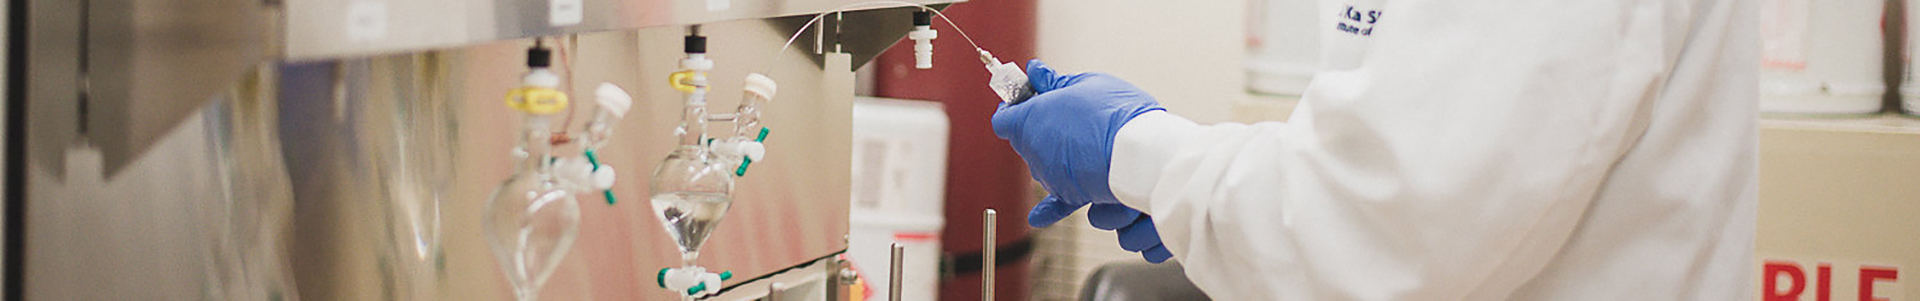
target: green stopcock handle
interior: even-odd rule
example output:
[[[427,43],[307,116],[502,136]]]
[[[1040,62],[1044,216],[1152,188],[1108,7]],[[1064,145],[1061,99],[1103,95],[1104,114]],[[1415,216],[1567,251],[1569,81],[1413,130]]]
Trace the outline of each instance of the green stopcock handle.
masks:
[[[584,155],[589,161],[591,165],[591,171],[597,171],[600,165],[597,161],[597,158],[594,151],[592,149],[588,149],[584,151]]]
[[[696,284],[688,289],[686,293],[688,295],[693,295],[705,290],[706,286],[704,282]],[[718,275],[722,281],[730,280],[732,277],[731,271],[724,271]]]
[[[746,171],[748,167],[753,161],[749,158],[743,158],[742,164],[737,168],[735,172],[737,177],[743,176]]]
[[[743,176],[748,168],[753,162],[751,158],[743,158],[743,162],[736,170],[736,176]],[[767,127],[763,127],[759,132],[754,142],[764,142],[770,131]]]
[[[660,274],[656,274],[653,277],[653,284],[659,284],[660,288],[666,288],[666,270],[672,270],[672,268],[660,268]]]
[[[597,171],[600,165],[597,161],[596,153],[591,149],[584,150],[584,155],[589,161],[592,167],[591,171]],[[614,205],[617,201],[612,190],[608,189],[602,191],[608,205]]]
[[[664,283],[664,279],[666,275],[671,268],[663,268],[658,271],[656,279],[657,285],[661,288],[666,288]]]

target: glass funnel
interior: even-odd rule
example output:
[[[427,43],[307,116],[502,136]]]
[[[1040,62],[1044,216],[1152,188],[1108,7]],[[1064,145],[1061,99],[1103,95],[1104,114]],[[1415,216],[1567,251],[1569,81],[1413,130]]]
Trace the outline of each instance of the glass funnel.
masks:
[[[574,195],[551,174],[552,162],[549,152],[550,145],[545,116],[529,115],[525,132],[524,157],[514,174],[491,195],[484,220],[487,237],[500,264],[514,290],[517,301],[537,300],[539,289],[559,265],[577,237],[581,213]]]
[[[704,73],[688,72],[691,86],[685,106],[681,125],[676,132],[679,136],[679,145],[662,163],[651,177],[650,190],[653,194],[650,199],[653,212],[682,253],[683,267],[693,267],[703,243],[722,219],[731,205],[732,171],[714,155],[708,144]]]
[[[681,251],[684,267],[692,267],[703,244],[716,226],[722,221],[732,202],[730,191],[733,184],[731,170],[718,161],[703,147],[689,147],[683,146],[670,155],[654,173],[651,185],[651,205],[655,215]]]

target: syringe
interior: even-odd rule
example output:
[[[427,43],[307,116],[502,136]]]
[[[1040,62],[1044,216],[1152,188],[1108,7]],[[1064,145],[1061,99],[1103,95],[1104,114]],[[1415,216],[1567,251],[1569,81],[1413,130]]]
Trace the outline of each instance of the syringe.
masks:
[[[984,49],[979,49],[979,55],[986,68],[991,73],[988,85],[1004,102],[1010,105],[1018,105],[1034,95],[1034,91],[1030,87],[1029,78],[1016,62],[1000,62]]]

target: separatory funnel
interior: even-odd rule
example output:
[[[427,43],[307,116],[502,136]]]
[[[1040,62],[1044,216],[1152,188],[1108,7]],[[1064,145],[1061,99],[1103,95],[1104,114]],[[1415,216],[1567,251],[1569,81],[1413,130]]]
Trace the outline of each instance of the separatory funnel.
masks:
[[[536,43],[528,52],[527,66],[531,69],[523,78],[523,86],[510,92],[506,100],[508,107],[522,112],[521,145],[512,153],[520,162],[511,176],[492,193],[488,202],[484,225],[487,238],[518,300],[524,301],[537,300],[540,289],[566,256],[578,235],[581,212],[575,196],[593,191],[604,195],[610,205],[614,200],[611,191],[614,179],[612,167],[600,164],[593,156],[593,150],[601,145],[609,135],[610,124],[625,114],[631,100],[617,87],[603,86],[598,96],[601,112],[589,126],[592,130],[583,148],[585,160],[571,156],[565,158],[554,156],[554,146],[571,142],[565,132],[552,132],[549,125],[553,115],[568,110],[568,96],[558,89],[561,77],[549,71],[551,52]]]
[[[761,74],[751,74],[747,80],[747,99],[743,99],[737,113],[709,114],[707,110],[708,80],[706,72],[713,68],[714,63],[705,57],[706,39],[696,33],[686,37],[686,58],[680,61],[681,70],[669,75],[670,86],[684,93],[686,100],[682,122],[676,131],[680,144],[661,164],[654,173],[650,184],[652,213],[657,217],[682,254],[682,266],[675,268],[662,268],[656,276],[656,285],[679,293],[689,300],[720,290],[722,281],[732,277],[730,272],[711,273],[696,264],[703,244],[723,219],[733,203],[732,192],[735,177],[742,176],[753,161],[763,159],[766,148],[761,144],[769,131],[760,125],[759,106],[769,101],[774,93],[774,82]],[[706,129],[709,121],[735,122],[736,128],[731,138],[710,138]]]

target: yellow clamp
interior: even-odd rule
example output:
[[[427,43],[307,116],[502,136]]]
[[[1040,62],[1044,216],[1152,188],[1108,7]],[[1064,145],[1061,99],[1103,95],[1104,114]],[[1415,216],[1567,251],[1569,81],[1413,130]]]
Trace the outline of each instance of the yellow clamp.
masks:
[[[670,84],[673,88],[682,92],[690,93],[695,91],[698,87],[688,82],[690,77],[699,76],[704,76],[704,74],[698,71],[688,70],[682,70],[670,74],[668,79]]]
[[[570,101],[566,94],[558,90],[540,87],[523,87],[510,90],[506,97],[506,103],[508,107],[523,111],[532,114],[553,114],[564,110]]]

